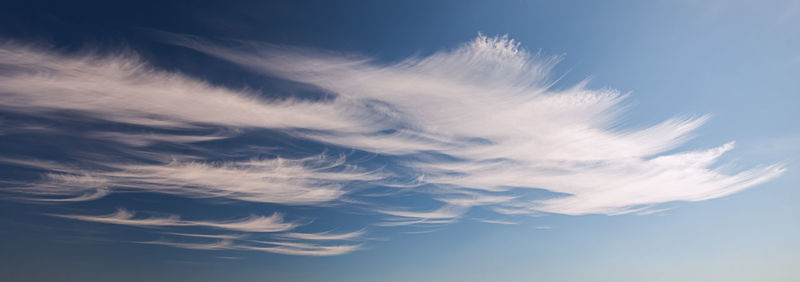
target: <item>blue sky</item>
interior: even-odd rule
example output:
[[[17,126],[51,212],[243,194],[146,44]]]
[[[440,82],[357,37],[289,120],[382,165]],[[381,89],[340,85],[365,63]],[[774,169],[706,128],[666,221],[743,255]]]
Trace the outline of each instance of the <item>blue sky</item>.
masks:
[[[211,2],[11,3],[0,14],[0,242],[0,275],[6,281],[795,281],[800,275],[793,263],[800,259],[800,232],[796,167],[800,150],[800,129],[797,124],[800,88],[800,5],[789,1],[746,2],[732,1],[495,2],[447,1],[436,2],[308,1],[217,3]]]

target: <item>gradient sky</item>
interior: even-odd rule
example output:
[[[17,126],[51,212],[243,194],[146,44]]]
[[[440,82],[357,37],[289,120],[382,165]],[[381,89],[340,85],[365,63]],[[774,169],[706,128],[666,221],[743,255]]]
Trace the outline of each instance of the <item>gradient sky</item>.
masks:
[[[198,1],[138,1],[127,4],[78,1],[4,1],[0,16],[0,281],[800,281],[800,212],[797,168],[800,152],[800,7],[795,1],[396,1],[244,1],[237,3]]]

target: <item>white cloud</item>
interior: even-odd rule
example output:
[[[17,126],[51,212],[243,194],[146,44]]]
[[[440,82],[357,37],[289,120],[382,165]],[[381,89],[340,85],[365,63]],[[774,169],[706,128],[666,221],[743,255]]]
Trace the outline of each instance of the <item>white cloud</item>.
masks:
[[[474,220],[485,223],[493,224],[510,225],[514,225],[519,224],[516,222],[508,221],[504,220],[486,219],[478,218],[474,218]]]
[[[302,243],[296,243],[276,241],[260,241],[259,243],[264,244],[259,246],[247,245],[242,245],[236,246],[237,249],[268,252],[281,254],[292,255],[321,256],[329,256],[346,254],[360,249],[363,245],[322,245]]]
[[[141,244],[162,245],[166,246],[186,249],[211,251],[230,250],[253,251],[265,252],[289,255],[314,256],[330,256],[346,254],[360,249],[362,245],[323,245],[302,243],[298,243],[275,241],[258,241],[259,245],[245,244],[236,244],[229,240],[222,240],[215,242],[207,243],[177,242],[160,240],[158,241],[136,242]]]
[[[550,71],[560,58],[531,54],[506,37],[480,37],[458,48],[387,64],[369,58],[313,50],[252,43],[230,48],[187,36],[168,35],[169,41],[230,61],[266,75],[308,84],[336,94],[333,98],[316,101],[293,98],[266,99],[254,90],[236,90],[214,85],[185,75],[156,69],[128,51],[119,55],[77,54],[68,55],[14,43],[0,43],[0,111],[55,120],[67,112],[72,122],[116,122],[147,129],[139,132],[98,129],[80,137],[100,141],[132,157],[105,155],[101,152],[76,154],[81,162],[72,163],[1,157],[3,163],[43,170],[42,180],[31,182],[12,182],[9,191],[30,195],[35,199],[55,202],[96,200],[112,193],[141,191],[193,198],[221,198],[250,202],[319,207],[338,200],[352,205],[365,199],[344,201],[351,184],[372,183],[423,194],[444,204],[433,211],[420,211],[420,206],[403,209],[365,202],[381,219],[378,226],[435,225],[456,222],[474,207],[483,206],[501,216],[519,214],[618,214],[642,211],[671,201],[701,201],[729,195],[779,176],[785,169],[778,164],[738,172],[716,164],[721,155],[733,148],[733,143],[706,150],[675,152],[709,116],[677,117],[643,128],[622,127],[625,94],[612,89],[589,89],[585,83],[557,90]],[[364,231],[337,234],[285,232],[297,226],[280,218],[256,216],[236,221],[188,221],[175,216],[138,218],[132,213],[122,210],[108,216],[60,215],[77,220],[146,227],[166,226],[179,227],[191,226],[248,232],[283,232],[271,240],[246,245],[227,235],[199,234],[195,237],[222,241],[210,243],[156,241],[148,243],[193,249],[253,250],[296,255],[336,255],[358,250],[362,245],[328,245],[284,240],[324,241],[360,239]],[[272,129],[297,138],[402,158],[392,159],[391,164],[415,173],[410,185],[387,183],[388,171],[363,171],[344,157],[272,158],[241,159],[251,147],[235,158],[211,158],[198,151],[171,154],[149,148],[156,143],[188,144],[227,139],[245,131]],[[551,196],[530,198],[524,191],[549,191]],[[372,193],[390,199],[394,193]],[[485,222],[511,223],[500,219]]]
[[[169,134],[143,133],[132,133],[110,132],[99,132],[88,136],[94,139],[115,141],[135,147],[145,147],[158,142],[179,143],[191,143],[218,140],[223,139],[230,136],[219,135],[213,136],[193,136]]]
[[[446,205],[432,211],[417,212],[419,211],[398,210],[378,209],[377,212],[391,216],[384,221],[377,224],[379,226],[390,227],[395,226],[418,225],[422,224],[426,225],[435,224],[445,224],[455,222],[469,207],[450,205]]]
[[[136,218],[134,213],[120,208],[117,212],[106,215],[72,215],[54,214],[54,216],[77,220],[110,224],[125,225],[143,227],[182,227],[193,226],[247,232],[279,232],[293,229],[300,224],[289,222],[284,222],[281,214],[276,213],[269,217],[261,216],[252,216],[242,219],[222,221],[211,221],[183,220],[177,216]]]
[[[496,205],[508,212],[546,212],[577,215],[590,213],[617,214],[637,211],[642,206],[674,201],[698,201],[720,197],[758,184],[780,175],[785,169],[778,165],[727,174],[712,166],[719,156],[732,148],[732,143],[707,151],[668,153],[690,138],[690,134],[707,120],[707,116],[673,118],[646,128],[619,128],[625,95],[611,89],[591,90],[583,83],[564,89],[553,89],[549,73],[557,58],[545,58],[519,48],[519,44],[505,37],[480,37],[456,50],[439,52],[427,57],[409,59],[393,64],[380,64],[369,59],[303,49],[294,49],[253,43],[237,49],[221,47],[195,38],[173,35],[171,41],[230,61],[263,73],[313,85],[338,94],[337,100],[372,105],[363,115],[380,119],[376,127],[362,127],[366,133],[360,134],[356,131],[328,132],[322,141],[385,154],[443,154],[456,159],[446,161],[426,160],[405,164],[424,174],[425,183],[443,185],[457,195],[462,188],[501,192],[511,187],[543,189],[566,196],[551,199],[511,200]],[[438,197],[444,201],[454,203],[453,196]],[[309,138],[322,138],[318,135],[305,135]],[[394,133],[380,134],[395,129]]]
[[[323,155],[299,159],[287,159],[281,158],[241,161],[217,162],[206,162],[191,160],[173,160],[167,163],[151,164],[139,164],[108,162],[100,162],[97,166],[104,169],[83,169],[47,162],[0,159],[3,162],[40,169],[48,171],[41,181],[21,185],[16,191],[44,196],[37,199],[47,201],[77,201],[97,199],[113,191],[143,191],[172,194],[195,198],[223,198],[254,202],[274,203],[296,205],[318,204],[335,200],[347,193],[343,189],[346,184],[356,181],[376,181],[383,177],[379,173],[360,170],[353,166],[346,165],[344,157],[331,160]]]
[[[511,201],[517,198],[516,196],[506,196],[486,195],[478,193],[473,192],[461,191],[463,193],[460,195],[449,195],[445,197],[437,198],[437,200],[444,202],[450,205],[452,205],[464,207],[468,207],[497,204]]]
[[[209,243],[198,243],[180,242],[162,241],[158,241],[136,242],[141,244],[160,245],[181,248],[185,249],[200,250],[229,250],[233,248],[232,242],[228,240],[220,240],[220,241]]]
[[[233,250],[256,251],[292,255],[328,256],[339,255],[355,251],[361,248],[363,244],[347,245],[324,245],[313,242],[326,241],[356,240],[364,234],[363,230],[346,233],[335,234],[330,232],[312,233],[284,232],[296,228],[300,224],[289,222],[285,222],[281,214],[276,213],[269,217],[259,216],[252,216],[236,220],[213,221],[193,220],[184,220],[175,215],[156,217],[136,217],[134,213],[120,208],[117,212],[106,215],[72,215],[54,214],[53,216],[91,222],[142,227],[170,227],[174,228],[197,227],[243,232],[248,234],[216,234],[173,232],[165,232],[161,234],[178,236],[172,240],[163,240],[136,242],[143,244],[161,245],[179,248],[197,250]],[[273,237],[284,241],[267,241],[246,239],[254,234],[269,233]],[[194,240],[188,240],[184,238],[215,239],[220,240],[212,242],[198,242]],[[299,240],[310,241],[309,243],[285,241],[285,240]]]
[[[246,235],[242,234],[202,234],[190,233],[168,232],[163,233],[166,234],[186,237],[207,238],[219,239],[226,240],[231,240],[242,239],[246,237]]]
[[[112,56],[86,55],[67,56],[31,47],[7,43],[0,44],[0,65],[5,67],[0,76],[0,110],[33,115],[48,115],[63,111],[86,115],[91,118],[161,128],[189,128],[204,125],[241,127],[328,129],[335,129],[351,124],[347,116],[336,110],[335,105],[323,102],[314,103],[290,100],[276,100],[268,101],[260,98],[253,92],[237,91],[215,86],[177,73],[161,71],[149,66],[130,52]]]
[[[637,211],[639,206],[675,201],[700,201],[725,196],[775,177],[785,170],[779,166],[770,166],[742,172],[732,175],[723,174],[721,168],[713,169],[708,168],[723,153],[732,148],[732,143],[710,150],[667,155],[649,159],[631,159],[620,161],[596,162],[588,165],[579,163],[562,163],[549,166],[530,167],[502,162],[480,165],[460,165],[456,168],[446,168],[446,171],[460,171],[465,176],[427,175],[428,181],[453,185],[494,190],[498,183],[516,187],[540,187],[556,193],[568,194],[568,196],[532,201],[521,205],[528,207],[530,211],[540,211],[575,215],[588,213],[615,214]]]
[[[314,233],[301,233],[289,232],[278,235],[280,237],[288,238],[292,239],[311,240],[325,241],[334,240],[352,240],[360,237],[366,233],[363,229],[358,231],[351,232],[345,233],[332,233],[328,232]]]

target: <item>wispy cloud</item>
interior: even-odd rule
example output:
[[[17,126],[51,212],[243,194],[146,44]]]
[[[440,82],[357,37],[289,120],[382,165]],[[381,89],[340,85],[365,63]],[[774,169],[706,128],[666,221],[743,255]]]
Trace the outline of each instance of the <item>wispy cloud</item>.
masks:
[[[292,255],[302,255],[321,256],[340,255],[360,249],[363,244],[347,245],[320,244],[319,241],[350,241],[355,240],[365,234],[364,230],[355,231],[346,233],[332,233],[328,232],[314,233],[284,232],[294,229],[301,224],[284,221],[282,215],[276,213],[269,217],[261,216],[255,216],[234,220],[213,221],[195,220],[185,220],[176,215],[157,217],[136,217],[134,213],[120,208],[117,212],[106,215],[75,215],[53,214],[53,216],[83,221],[139,227],[170,227],[174,228],[197,227],[242,232],[250,234],[268,233],[272,238],[280,240],[271,241],[253,240],[244,234],[219,234],[167,232],[161,234],[175,236],[174,239],[136,242],[142,244],[161,245],[185,249],[214,251],[225,250],[233,250],[256,251]],[[198,242],[192,239],[220,239],[212,242]],[[299,240],[307,242],[294,242],[285,240]]]
[[[352,240],[360,237],[365,234],[365,230],[360,230],[352,232],[344,233],[333,233],[329,232],[313,233],[298,233],[292,232],[284,233],[277,236],[286,238],[308,240],[328,241],[331,240]]]
[[[126,225],[144,227],[159,227],[174,226],[181,227],[194,226],[246,232],[279,232],[293,229],[300,224],[289,222],[284,222],[281,214],[274,214],[268,217],[262,216],[251,216],[243,219],[223,221],[211,221],[183,220],[179,217],[174,215],[165,217],[157,217],[135,218],[135,213],[120,209],[114,213],[106,215],[73,215],[55,214],[54,216],[84,221],[112,224]]]
[[[421,212],[417,211],[397,210],[378,209],[377,212],[391,216],[383,222],[376,224],[379,226],[386,226],[384,227],[395,226],[415,225],[424,224],[442,224],[455,222],[457,218],[461,216],[469,208],[460,206],[446,205],[432,211],[425,211]]]
[[[346,254],[360,249],[362,245],[324,245],[303,243],[299,243],[276,241],[257,241],[256,244],[240,244],[227,240],[222,240],[214,242],[199,243],[185,242],[177,242],[161,240],[155,241],[136,242],[141,244],[160,245],[179,248],[195,250],[216,251],[228,250],[251,251],[274,253],[288,255],[315,256],[330,256]]]
[[[219,44],[191,36],[162,34],[166,41],[224,59],[260,74],[310,85],[333,94],[329,99],[267,98],[257,91],[219,86],[180,73],[156,69],[129,50],[110,55],[89,52],[68,54],[11,42],[0,43],[0,112],[67,123],[114,124],[79,134],[47,127],[47,135],[70,134],[101,144],[104,150],[66,151],[72,161],[39,160],[32,156],[0,156],[2,164],[42,171],[42,179],[7,181],[3,190],[25,195],[21,198],[52,202],[94,201],[115,193],[137,192],[160,193],[195,199],[222,199],[242,202],[331,208],[333,203],[359,205],[373,214],[377,226],[434,226],[458,221],[476,207],[495,212],[500,219],[475,219],[498,224],[514,223],[501,218],[509,215],[553,213],[571,215],[641,213],[667,202],[708,200],[728,195],[775,178],[786,170],[782,165],[768,165],[742,171],[716,162],[735,146],[732,142],[712,149],[679,149],[707,119],[707,115],[681,116],[643,127],[623,127],[626,94],[612,89],[590,89],[585,82],[557,89],[550,70],[562,58],[530,53],[510,38],[481,36],[455,49],[393,63],[356,55],[248,42]],[[144,242],[189,249],[262,251],[296,255],[337,255],[360,249],[360,244],[333,245],[326,241],[362,241],[365,230],[343,233],[288,232],[298,224],[284,221],[278,214],[227,221],[185,220],[177,216],[139,217],[123,209],[109,215],[57,215],[75,220],[143,227],[196,227],[248,233],[277,233],[268,240],[246,240],[235,235],[170,232],[177,239]],[[202,146],[209,142],[232,142],[243,133],[265,130],[321,146],[368,152],[383,158],[382,170],[362,168],[346,156],[323,153],[281,158],[281,151],[264,156],[251,145],[234,144],[236,154],[224,153]],[[401,192],[435,200],[438,208],[411,204],[402,208],[391,198]],[[2,121],[2,134],[27,131],[31,123]],[[384,186],[398,191],[359,194],[358,186]]]
[[[334,200],[345,194],[343,186],[349,182],[377,180],[381,178],[380,174],[358,170],[354,167],[345,165],[343,157],[332,160],[323,155],[300,159],[286,159],[280,158],[242,161],[214,162],[206,162],[191,160],[172,160],[167,163],[153,164],[136,164],[101,161],[97,166],[104,169],[84,169],[46,162],[8,159],[0,161],[48,171],[41,181],[26,184],[16,190],[28,193],[35,193],[49,197],[38,199],[48,201],[72,201],[93,200],[108,194],[110,189],[117,191],[143,191],[172,194],[195,198],[222,198],[246,201],[297,205],[321,203]]]
[[[204,238],[208,238],[226,240],[244,239],[247,236],[243,234],[201,234],[189,233],[169,232],[165,232],[164,234],[180,236],[187,237]]]
[[[526,52],[517,42],[505,37],[481,37],[457,49],[386,65],[364,58],[251,43],[244,50],[227,48],[187,36],[173,36],[172,42],[219,57],[263,73],[317,86],[340,95],[339,100],[376,105],[369,114],[386,120],[367,133],[345,132],[327,133],[336,137],[323,140],[345,146],[388,154],[423,154],[432,152],[453,157],[445,161],[425,160],[405,164],[423,174],[426,183],[489,191],[503,191],[511,187],[544,189],[564,196],[551,199],[522,201],[508,199],[514,206],[527,206],[529,211],[569,214],[617,214],[637,211],[641,206],[674,201],[700,201],[724,196],[774,178],[785,170],[780,164],[728,174],[711,167],[721,154],[733,148],[732,143],[704,151],[664,153],[678,147],[691,137],[690,133],[707,121],[708,116],[678,117],[644,128],[621,128],[617,126],[625,107],[620,104],[626,96],[612,89],[589,90],[584,83],[563,89],[555,89],[549,76],[551,68],[559,59]]]
[[[352,252],[361,248],[361,245],[325,245],[302,243],[275,241],[259,241],[260,245],[243,245],[237,246],[238,249],[247,250],[260,251],[291,255],[329,256],[345,254]]]
[[[229,250],[233,248],[232,242],[227,240],[220,240],[220,241],[209,243],[198,243],[178,242],[162,241],[158,241],[136,242],[141,244],[160,245],[179,248],[197,250]]]
[[[5,42],[0,45],[0,64],[6,67],[0,76],[2,88],[0,110],[33,115],[51,115],[66,111],[81,114],[91,118],[154,127],[182,128],[203,125],[242,127],[334,129],[351,123],[329,103],[316,103],[288,100],[277,100],[269,101],[259,98],[255,92],[237,91],[211,85],[205,82],[176,73],[157,70],[142,61],[132,52],[123,52],[119,55],[100,55],[88,54],[67,56],[27,46]]]
[[[503,220],[487,219],[478,218],[474,218],[474,220],[485,223],[495,224],[508,225],[512,225],[519,224],[516,222]]]

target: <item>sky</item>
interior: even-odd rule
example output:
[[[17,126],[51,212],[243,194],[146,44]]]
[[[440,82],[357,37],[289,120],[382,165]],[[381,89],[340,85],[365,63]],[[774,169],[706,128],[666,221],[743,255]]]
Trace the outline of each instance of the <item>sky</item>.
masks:
[[[800,193],[797,189],[800,137],[800,4],[793,1],[262,1],[140,1],[125,3],[98,1],[5,1],[0,16],[0,279],[4,281],[797,281],[800,277]]]

